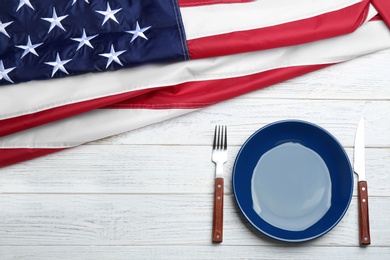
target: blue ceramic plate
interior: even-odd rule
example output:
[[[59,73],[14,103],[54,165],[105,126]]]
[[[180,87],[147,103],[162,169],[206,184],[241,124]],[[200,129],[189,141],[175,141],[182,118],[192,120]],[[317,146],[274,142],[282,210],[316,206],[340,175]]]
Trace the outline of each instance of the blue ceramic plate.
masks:
[[[270,124],[258,130],[245,142],[238,154],[233,169],[233,191],[239,207],[246,218],[256,229],[268,236],[278,240],[289,242],[301,242],[316,238],[328,232],[341,220],[349,206],[353,191],[353,173],[349,159],[340,143],[328,132],[320,127],[308,122],[293,120],[288,120]]]

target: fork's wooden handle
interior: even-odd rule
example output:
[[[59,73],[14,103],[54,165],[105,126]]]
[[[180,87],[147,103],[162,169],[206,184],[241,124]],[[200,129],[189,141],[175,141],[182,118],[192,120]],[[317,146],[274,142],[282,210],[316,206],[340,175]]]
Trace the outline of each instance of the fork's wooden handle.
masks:
[[[222,178],[215,178],[214,203],[213,222],[212,241],[215,243],[221,243],[223,240],[223,217],[224,185],[224,179]]]
[[[369,215],[368,206],[368,197],[367,182],[365,181],[359,181],[358,184],[358,197],[359,203],[358,201],[359,213],[359,225],[360,245],[368,245],[371,243],[370,238]]]

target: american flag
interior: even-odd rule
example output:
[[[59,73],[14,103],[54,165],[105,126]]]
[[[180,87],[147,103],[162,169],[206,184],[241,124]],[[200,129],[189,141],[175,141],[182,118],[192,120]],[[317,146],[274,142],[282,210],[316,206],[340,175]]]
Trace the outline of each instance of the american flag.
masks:
[[[0,167],[133,129],[192,111],[317,69],[389,47],[389,31],[382,19],[386,22],[390,10],[384,1],[376,0],[375,7],[367,0],[292,1],[284,0],[241,1],[227,0],[225,5],[221,1],[157,0],[122,1],[118,0],[50,0],[1,0],[0,6],[0,84],[0,118]],[[138,66],[145,63],[153,64]]]

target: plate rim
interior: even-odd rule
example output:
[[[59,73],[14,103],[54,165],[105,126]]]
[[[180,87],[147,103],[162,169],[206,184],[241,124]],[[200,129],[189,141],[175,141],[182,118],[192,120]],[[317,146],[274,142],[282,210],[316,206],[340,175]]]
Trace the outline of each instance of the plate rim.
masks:
[[[308,121],[296,119],[286,119],[272,122],[265,125],[258,129],[249,136],[241,146],[237,154],[233,165],[232,172],[232,187],[233,193],[236,203],[244,217],[255,229],[268,237],[272,238],[279,241],[286,242],[303,242],[315,239],[322,236],[334,228],[342,219],[345,215],[350,205],[352,199],[354,186],[353,170],[352,167],[351,162],[344,148],[338,140],[328,131],[322,127],[318,125]],[[351,189],[347,192],[349,192],[347,202],[344,209],[338,217],[336,221],[329,227],[315,235],[311,236],[304,237],[299,239],[293,239],[283,238],[279,236],[271,234],[265,231],[260,227],[250,218],[242,207],[237,196],[237,189],[235,183],[236,170],[239,157],[245,148],[248,143],[257,135],[261,132],[268,128],[277,125],[284,124],[287,123],[294,123],[308,125],[317,129],[332,138],[339,147],[346,159],[347,164],[351,182]],[[276,226],[269,224],[274,227]]]

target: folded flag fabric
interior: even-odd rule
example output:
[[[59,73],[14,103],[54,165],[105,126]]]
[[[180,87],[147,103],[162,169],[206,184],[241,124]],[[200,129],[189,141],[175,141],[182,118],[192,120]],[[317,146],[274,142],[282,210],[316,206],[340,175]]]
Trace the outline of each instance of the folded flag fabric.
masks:
[[[131,94],[129,98],[102,108],[0,138],[0,167],[76,146],[88,142],[134,129],[191,112],[195,110],[245,93],[257,89],[331,65],[350,60],[360,56],[385,49],[390,47],[390,32],[382,20],[368,22],[354,33],[320,41],[305,44],[249,53],[160,65],[151,65],[140,67],[136,69],[127,69],[95,75],[77,76],[78,82],[86,87],[79,94],[86,96],[91,95],[98,89],[99,94],[110,99],[110,91],[124,94],[115,94],[125,96]],[[31,95],[35,90],[45,94],[52,86],[48,81],[43,84],[37,84],[30,88],[24,88],[26,95]],[[76,86],[69,84],[73,79],[65,79],[53,80],[65,92],[79,91]],[[103,87],[105,82],[110,82],[110,90]],[[147,75],[154,75],[151,79]],[[46,99],[50,99],[50,93]]]
[[[54,78],[91,71],[114,70],[144,62],[192,59],[225,55],[294,45],[348,33],[353,31],[377,14],[377,10],[366,0],[335,0],[323,1],[301,0],[263,0],[259,1],[235,0],[206,0],[202,1],[188,0],[136,0],[132,1],[116,0],[77,1],[47,0],[36,1],[16,0],[0,0],[0,84],[10,84],[0,88],[0,137],[75,115],[130,98],[132,94],[125,96],[115,90],[103,93],[96,87],[97,91],[91,96],[81,94],[86,87],[77,78],[63,83],[75,86],[72,92],[65,91],[58,82],[50,82],[50,88],[43,93],[35,91],[33,95],[25,95],[24,89],[47,83],[31,81],[22,84],[11,84],[37,78]],[[111,82],[105,82],[103,88],[110,89]],[[175,44],[167,44],[164,40],[172,40]],[[390,11],[386,8],[381,8],[386,12]],[[123,48],[117,48],[119,43]],[[375,0],[380,3],[384,0]]]
[[[53,0],[0,0],[0,86],[0,126],[0,166],[32,158],[55,150],[67,148],[167,118],[180,114],[199,108],[335,63],[385,48],[388,31],[382,21],[368,22],[379,13],[381,17],[388,17],[389,9],[386,1],[348,0],[313,1],[309,0],[263,0],[259,1],[241,0],[158,0],[107,0],[71,0],[67,1]],[[304,61],[289,63],[293,58],[282,60],[267,56],[274,51],[282,50],[293,54],[295,49],[308,44],[325,41],[366,28],[366,24],[381,24],[381,36],[375,49],[367,40],[358,45],[350,43],[359,47],[353,55],[348,55],[348,48],[338,61],[334,61],[331,54],[320,61]],[[52,125],[61,125],[68,121],[68,132],[72,132],[69,122],[74,126],[81,124],[77,118],[91,119],[102,111],[117,111],[121,109],[132,114],[133,126],[119,127],[114,118],[109,130],[94,133],[87,131],[80,133],[83,137],[64,140],[47,138],[46,142],[34,137],[42,134],[41,130],[50,132],[52,137],[57,135]],[[263,64],[253,63],[245,53],[259,51]],[[231,87],[222,90],[215,89],[220,80]],[[243,79],[247,84],[239,90],[233,85]],[[249,63],[258,64],[257,68],[245,69]],[[145,119],[140,119],[144,113],[150,115]],[[236,67],[224,70],[231,63]],[[246,58],[229,60],[242,55]],[[19,136],[27,133],[28,138]],[[313,53],[305,55],[316,57]]]
[[[390,29],[390,1],[382,0],[371,0],[372,5],[374,6],[377,11],[378,9],[378,11],[380,15]]]

